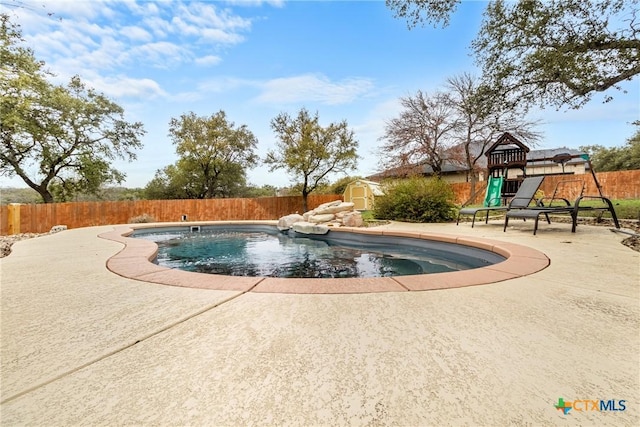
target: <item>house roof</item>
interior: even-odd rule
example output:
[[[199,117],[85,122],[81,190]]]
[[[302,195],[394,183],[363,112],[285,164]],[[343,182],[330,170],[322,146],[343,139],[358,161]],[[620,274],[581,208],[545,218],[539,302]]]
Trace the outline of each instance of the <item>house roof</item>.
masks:
[[[579,156],[585,154],[582,151],[565,147],[558,147],[560,148],[535,150],[530,152],[527,157],[528,162],[534,165],[552,163],[556,163],[552,160],[553,157],[565,154],[572,156]],[[583,158],[577,157],[568,160],[565,164],[581,164],[587,161]]]
[[[566,147],[558,147],[560,148],[532,150],[527,149],[527,160],[529,166],[538,166],[550,164],[557,164],[551,159],[558,154],[580,155],[585,154],[578,150]],[[476,163],[477,167],[483,169],[487,167],[487,158],[484,154],[492,147],[496,146],[496,143],[482,152],[483,143],[472,143],[469,147],[471,155],[475,157],[479,157]],[[446,174],[455,173],[467,172],[467,166],[459,161],[449,160],[444,160],[442,167],[442,173]],[[393,169],[383,171],[368,177],[370,179],[380,179],[402,175]],[[421,166],[421,173],[425,175],[433,175],[433,168],[428,165]],[[585,163],[585,159],[579,157],[568,160],[565,164],[569,164],[573,165]],[[456,146],[446,151],[458,151],[461,146]]]

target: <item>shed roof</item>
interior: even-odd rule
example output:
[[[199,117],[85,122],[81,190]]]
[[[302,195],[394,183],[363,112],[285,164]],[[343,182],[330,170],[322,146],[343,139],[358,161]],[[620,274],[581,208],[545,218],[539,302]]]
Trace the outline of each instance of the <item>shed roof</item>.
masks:
[[[349,183],[348,186],[354,184],[358,183],[366,184],[370,189],[374,196],[380,196],[384,195],[384,191],[382,190],[382,186],[380,183],[368,180],[362,179],[358,179]]]

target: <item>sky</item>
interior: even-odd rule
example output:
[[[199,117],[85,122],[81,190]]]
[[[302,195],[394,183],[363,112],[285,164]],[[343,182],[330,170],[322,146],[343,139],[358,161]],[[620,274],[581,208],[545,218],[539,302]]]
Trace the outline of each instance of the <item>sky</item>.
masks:
[[[302,107],[318,114],[322,126],[346,120],[358,143],[359,167],[348,175],[368,176],[380,171],[377,152],[386,122],[400,114],[399,98],[442,89],[447,78],[464,73],[480,76],[469,47],[480,26],[485,1],[463,1],[447,28],[419,27],[410,29],[387,8],[384,1],[262,1],[258,0],[196,1],[5,0],[0,6],[21,27],[25,42],[56,76],[56,82],[66,83],[74,74],[124,108],[126,120],[143,122],[146,132],[134,163],[119,162],[114,165],[127,176],[124,187],[144,187],[158,170],[177,161],[175,147],[168,136],[169,120],[191,112],[207,118],[222,109],[236,126],[246,125],[259,141],[257,153],[262,159],[278,142],[269,122],[282,112],[295,117]],[[614,100],[603,105],[604,94],[597,94],[583,110],[557,111],[552,108],[534,113],[529,119],[541,119],[543,137],[536,148],[576,147],[586,145],[621,146],[635,132],[630,123],[640,118],[640,85],[637,77],[623,86],[627,93],[611,90]],[[264,165],[247,171],[250,184],[283,187],[296,183],[283,169],[272,172]],[[25,187],[20,179],[0,177],[3,186]]]

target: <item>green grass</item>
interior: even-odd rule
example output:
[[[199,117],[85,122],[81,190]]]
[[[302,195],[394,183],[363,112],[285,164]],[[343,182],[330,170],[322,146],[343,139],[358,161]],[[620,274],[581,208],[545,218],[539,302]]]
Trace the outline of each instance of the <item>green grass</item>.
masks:
[[[640,220],[640,199],[622,199],[620,200],[613,200],[611,201],[614,207],[616,214],[619,219],[629,219]],[[611,216],[606,210],[604,213],[596,211],[588,212],[590,211],[580,212],[580,216],[587,217],[595,217],[599,215],[606,218]],[[596,207],[605,206],[600,200],[588,200],[586,199],[582,201],[581,206],[592,206]]]
[[[373,214],[373,210],[363,210],[362,212],[361,210],[362,217],[364,221],[368,221],[375,220],[375,218]]]

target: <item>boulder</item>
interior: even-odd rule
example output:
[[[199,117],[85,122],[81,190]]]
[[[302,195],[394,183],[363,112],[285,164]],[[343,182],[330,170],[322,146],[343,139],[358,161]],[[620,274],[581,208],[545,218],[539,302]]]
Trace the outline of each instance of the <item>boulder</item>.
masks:
[[[361,212],[355,211],[345,214],[346,215],[342,218],[342,222],[344,226],[351,227],[361,227],[364,223]]]
[[[295,232],[303,234],[314,234],[323,235],[329,233],[329,227],[326,225],[307,222],[297,222],[292,225],[292,228]]]
[[[334,214],[338,212],[344,212],[353,210],[355,205],[351,202],[341,202],[337,204],[334,202],[328,206],[324,207],[320,206],[315,209],[316,214],[320,215],[325,214]]]
[[[344,202],[340,201],[342,200],[335,200],[337,201],[328,202],[321,204],[314,209],[315,210],[320,210],[328,208],[333,206],[337,206]]]
[[[309,217],[307,221],[313,223],[323,223],[331,221],[335,219],[335,215],[331,214],[323,214],[319,215],[317,214],[310,217]]]
[[[65,225],[56,225],[51,228],[50,233],[56,233],[62,231],[67,230],[67,226]]]
[[[281,217],[278,222],[277,227],[280,231],[282,231],[289,230],[294,223],[299,222],[304,220],[302,215],[296,214],[291,214]]]

